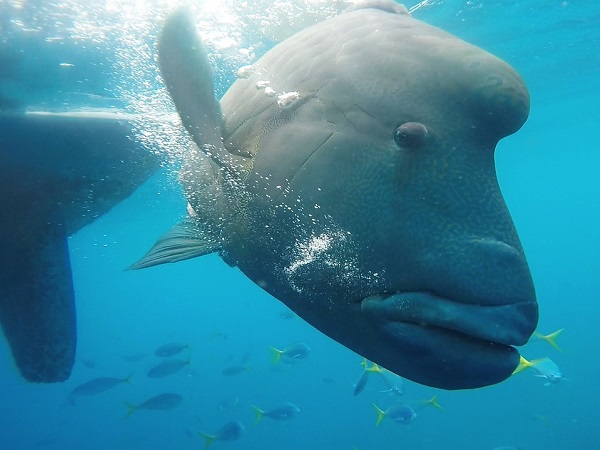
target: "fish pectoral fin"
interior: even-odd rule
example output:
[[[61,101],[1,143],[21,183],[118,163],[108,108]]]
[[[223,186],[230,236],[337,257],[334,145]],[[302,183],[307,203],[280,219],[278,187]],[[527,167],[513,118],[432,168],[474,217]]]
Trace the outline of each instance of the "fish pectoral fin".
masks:
[[[160,237],[150,250],[138,261],[130,266],[129,269],[140,269],[154,266],[166,263],[173,263],[205,255],[220,250],[222,242],[220,236],[200,224],[193,217],[189,217],[176,225]]]

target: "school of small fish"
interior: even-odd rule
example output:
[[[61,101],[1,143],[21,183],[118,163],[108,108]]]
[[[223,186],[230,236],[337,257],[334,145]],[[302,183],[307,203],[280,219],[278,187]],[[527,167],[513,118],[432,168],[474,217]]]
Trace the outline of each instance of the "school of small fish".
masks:
[[[374,425],[378,427],[384,422],[408,426],[419,417],[421,411],[428,406],[443,412],[437,394],[426,400],[406,399],[403,379],[392,372],[363,358],[360,364],[362,368],[353,386],[353,395],[357,396],[366,391],[388,394],[389,402],[380,401],[371,403],[376,413]],[[192,371],[191,349],[187,343],[169,342],[157,348],[154,352],[125,355],[123,359],[130,363],[137,363],[149,357],[157,358],[145,371],[145,377],[149,379],[167,378],[185,370]],[[300,407],[290,401],[268,405],[242,405],[237,394],[226,397],[218,406],[218,411],[223,414],[234,415],[245,406],[255,412],[255,426],[265,418],[275,421],[293,420],[301,411]],[[124,377],[98,377],[79,384],[70,391],[66,403],[73,406],[83,397],[95,396],[123,385],[132,385],[133,372]],[[166,411],[179,407],[185,400],[182,395],[174,392],[163,392],[134,402],[125,401],[126,410],[125,419],[140,410],[153,411]],[[543,380],[546,387],[566,379],[556,363],[546,356],[530,360],[521,355],[520,365],[515,369],[514,375],[528,369]],[[241,439],[246,431],[245,425],[237,420],[230,420],[213,432],[184,430],[190,438],[203,438],[206,450],[216,441],[229,441]],[[273,346],[268,348],[271,358],[271,366],[274,370],[282,363],[291,366],[309,357],[312,348],[304,342],[295,342],[281,348]],[[251,372],[250,360],[252,355],[250,351],[240,355],[229,355],[221,372],[223,376],[232,377]],[[557,351],[563,352],[555,339],[564,331],[560,329],[550,334],[534,333],[531,342],[544,342]],[[83,366],[90,370],[96,370],[96,363],[90,359],[80,359]],[[322,377],[324,383],[332,384],[336,382],[336,378]],[[287,312],[279,315],[283,320],[295,317]],[[215,333],[219,337],[227,340],[227,334]],[[517,447],[500,446],[496,449],[512,449]],[[358,450],[353,444],[351,449]]]

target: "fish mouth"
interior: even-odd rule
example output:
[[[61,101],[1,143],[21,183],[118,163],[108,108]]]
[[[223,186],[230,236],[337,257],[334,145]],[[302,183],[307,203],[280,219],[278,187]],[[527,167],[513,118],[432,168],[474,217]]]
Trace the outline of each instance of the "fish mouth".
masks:
[[[361,312],[369,317],[374,328],[374,334],[377,345],[372,351],[373,360],[402,376],[418,383],[444,389],[474,389],[498,383],[510,377],[519,362],[519,352],[512,346],[524,344],[532,333],[537,322],[537,304],[536,300],[502,304],[462,303],[427,292],[399,292],[401,293],[374,295],[363,299],[360,304]]]
[[[463,303],[438,296],[430,292],[422,292],[416,291],[374,295],[363,299],[361,303],[361,310],[372,315],[379,321],[383,321],[389,324],[400,323],[417,325],[423,327],[433,327],[450,331],[469,340],[475,339],[494,344],[500,344],[508,346],[525,344],[534,330],[538,314],[538,306],[536,300],[498,305]]]

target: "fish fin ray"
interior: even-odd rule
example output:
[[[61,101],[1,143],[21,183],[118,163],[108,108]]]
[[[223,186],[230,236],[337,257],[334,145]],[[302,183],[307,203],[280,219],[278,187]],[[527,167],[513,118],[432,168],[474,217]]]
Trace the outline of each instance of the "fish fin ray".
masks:
[[[252,408],[256,414],[255,422],[253,423],[258,424],[263,417],[264,411],[254,405],[252,405]]]
[[[563,352],[561,348],[556,341],[556,340],[560,334],[564,331],[564,328],[561,328],[547,335],[543,335],[542,333],[536,332],[534,334],[535,337],[546,342],[559,352]]]
[[[221,239],[201,226],[194,218],[188,217],[161,236],[149,251],[138,261],[128,268],[132,270],[146,268],[166,263],[173,263],[205,255],[216,251],[221,248]]]
[[[125,404],[127,408],[127,412],[125,418],[126,419],[130,417],[131,417],[131,415],[137,411],[138,407],[137,405],[134,405],[128,402],[125,402]]]
[[[215,435],[211,435],[203,432],[199,432],[198,435],[205,439],[205,450],[209,448],[213,441],[217,439],[217,436]]]
[[[375,408],[377,415],[377,417],[375,425],[376,427],[379,426],[381,422],[385,416],[385,412],[378,407],[375,403],[373,403],[373,407]]]
[[[272,359],[272,363],[275,364],[279,363],[282,357],[284,352],[274,347],[269,347],[269,348],[271,352]]]
[[[525,358],[521,355],[520,354],[520,358],[518,366],[515,369],[512,374],[513,375],[517,374],[526,369],[530,367],[531,367],[532,363]]]

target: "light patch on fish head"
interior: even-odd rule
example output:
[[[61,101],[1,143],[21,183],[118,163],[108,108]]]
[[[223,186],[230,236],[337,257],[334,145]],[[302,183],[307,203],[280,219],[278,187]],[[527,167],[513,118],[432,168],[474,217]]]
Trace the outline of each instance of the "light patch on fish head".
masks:
[[[310,286],[303,286],[311,283],[312,277],[306,273],[327,271],[335,275],[328,282],[332,285],[344,285],[351,289],[354,287],[358,289],[363,286],[365,282],[371,282],[378,279],[380,274],[364,270],[359,262],[355,252],[351,251],[353,244],[351,234],[340,229],[335,229],[317,234],[313,234],[303,239],[298,239],[295,247],[289,249],[291,257],[287,266],[282,270],[290,285],[297,293],[302,293],[304,289]]]

